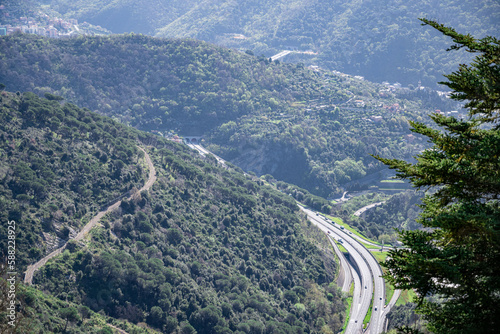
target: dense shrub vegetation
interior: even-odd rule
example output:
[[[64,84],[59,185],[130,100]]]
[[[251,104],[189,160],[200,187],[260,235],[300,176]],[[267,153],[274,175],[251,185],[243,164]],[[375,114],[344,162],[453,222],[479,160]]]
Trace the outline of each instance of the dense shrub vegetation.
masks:
[[[312,72],[292,66],[280,66],[267,60],[192,40],[172,40],[153,38],[140,35],[125,35],[106,37],[81,37],[63,40],[47,39],[32,35],[13,35],[0,39],[1,51],[4,60],[0,66],[0,74],[10,90],[33,91],[42,95],[46,92],[57,94],[71,101],[110,116],[117,117],[123,122],[141,129],[174,129],[180,132],[202,133],[229,120],[253,113],[271,113],[285,110],[290,102],[319,96],[317,80]]]
[[[16,299],[19,307],[14,323],[8,324],[13,319],[6,317],[7,313],[6,311],[9,306],[9,298],[10,282],[5,281],[5,272],[7,268],[0,269],[0,331],[3,333],[63,333],[86,334],[111,334],[116,332],[112,329],[114,327],[124,329],[127,333],[142,334],[159,333],[153,329],[138,326],[124,320],[113,319],[93,311],[85,305],[77,304],[56,298],[33,287],[26,286],[22,284],[16,284]]]
[[[335,213],[351,226],[354,227],[367,236],[382,243],[390,243],[395,244],[397,240],[395,229],[414,230],[421,227],[415,221],[421,211],[417,205],[421,204],[422,192],[417,192],[414,190],[408,190],[391,195],[380,193],[370,193],[356,197],[335,207]],[[383,203],[366,211],[358,217],[353,215],[354,212],[363,207],[369,204],[383,202]]]
[[[36,259],[80,228],[99,208],[144,182],[145,172],[138,163],[140,156],[135,145],[138,135],[132,130],[124,131],[125,127],[105,117],[67,103],[61,103],[53,99],[42,99],[31,93],[13,94],[2,91],[0,113],[0,195],[0,219],[2,227],[0,231],[0,250],[7,251],[7,224],[9,220],[14,220],[19,224],[17,250],[19,269]],[[43,238],[51,242],[42,242]]]
[[[35,273],[34,284],[66,303],[56,302],[53,310],[60,314],[52,325],[43,319],[36,326],[45,326],[46,332],[57,331],[62,323],[82,321],[82,313],[66,301],[135,323],[143,322],[163,332],[242,332],[266,331],[290,333],[303,333],[328,329],[337,331],[342,327],[345,315],[344,300],[334,283],[336,268],[332,253],[307,231],[311,228],[300,215],[294,200],[266,185],[260,180],[220,166],[212,157],[204,158],[185,146],[123,126],[108,118],[60,101],[57,96],[49,95],[44,100],[31,93],[15,94],[3,92],[1,108],[3,145],[2,224],[13,218],[20,224],[17,237],[19,269],[41,257],[47,247],[46,235],[55,231],[63,240],[85,223],[100,206],[133,187],[142,186],[146,172],[135,145],[152,144],[150,152],[159,178],[150,191],[137,194],[133,200],[123,200],[119,208],[101,221],[102,227],[94,229],[86,242],[69,242],[66,250]],[[72,160],[65,161],[64,154],[71,154]]]
[[[107,314],[135,322],[144,321],[168,334],[178,328],[193,328],[202,333],[237,331],[307,332],[312,329],[318,330],[324,325],[337,330],[342,326],[342,299],[336,286],[327,284],[333,281],[335,268],[332,261],[320,255],[318,248],[304,238],[300,219],[296,215],[297,207],[294,201],[269,187],[259,185],[260,181],[254,181],[216,166],[212,161],[160,148],[155,154],[157,170],[161,176],[151,191],[132,201],[123,202],[119,211],[106,219],[112,230],[95,230],[89,247],[78,247],[64,253],[61,259],[45,267],[36,282],[58,297],[86,304],[93,310],[104,309]],[[69,281],[63,278],[69,276],[74,278]]]
[[[220,48],[192,40],[165,40],[136,35],[101,37],[82,37],[66,40],[45,39],[31,35],[16,35],[0,38],[0,50],[3,60],[0,64],[0,73],[11,90],[29,90],[41,95],[52,94],[112,117],[137,128],[182,134],[205,134],[206,142],[212,151],[248,171],[252,171],[259,175],[271,174],[280,180],[295,184],[317,195],[325,196],[342,194],[341,187],[349,190],[367,186],[360,182],[365,176],[376,176],[382,166],[368,154],[378,154],[398,158],[407,158],[424,147],[418,138],[409,137],[408,120],[427,121],[426,113],[438,109],[445,112],[457,109],[456,105],[426,89],[400,89],[391,91],[387,86],[371,84],[365,81],[324,71],[312,70],[301,65],[279,64],[264,58]]]
[[[478,0],[463,1],[455,0],[438,1],[428,0],[405,2],[398,0],[347,1],[343,0],[324,1],[320,0],[250,0],[224,1],[218,0],[158,1],[138,0],[132,5],[126,0],[113,1],[93,0],[49,0],[50,7],[66,15],[106,27],[115,33],[133,32],[166,37],[190,37],[234,48],[251,49],[256,55],[264,54],[269,57],[283,50],[313,51],[318,54],[294,54],[286,56],[285,61],[300,61],[355,75],[362,75],[374,82],[390,81],[416,85],[420,79],[425,86],[436,87],[436,83],[442,78],[442,73],[450,73],[457,64],[466,62],[469,58],[466,53],[450,55],[443,51],[444,37],[432,31],[420,28],[419,17],[430,17],[454,27],[459,31],[473,33],[476,37],[496,33],[499,29],[499,4],[493,0],[484,1]]]

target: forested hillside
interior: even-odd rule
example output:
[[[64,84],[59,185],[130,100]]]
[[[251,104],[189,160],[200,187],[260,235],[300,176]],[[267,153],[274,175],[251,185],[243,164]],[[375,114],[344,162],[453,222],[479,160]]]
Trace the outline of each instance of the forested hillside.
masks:
[[[426,122],[428,112],[439,109],[446,113],[458,107],[427,89],[405,89],[373,84],[362,80],[325,71],[313,70],[300,65],[285,64],[191,40],[158,39],[137,35],[122,35],[107,37],[82,37],[66,40],[46,39],[32,35],[14,35],[0,38],[0,82],[7,84],[10,90],[29,90],[41,95],[48,93],[59,95],[70,101],[112,117],[140,129],[173,132],[183,135],[204,135],[211,150],[246,170],[260,175],[271,174],[280,179],[300,186],[319,195],[340,194],[339,186],[355,189],[364,177],[376,174],[382,168],[369,154],[408,158],[425,144],[410,136],[407,124],[408,118]]]
[[[416,85],[420,79],[425,86],[436,87],[436,83],[442,79],[442,73],[450,73],[459,62],[467,62],[470,58],[464,53],[451,55],[444,52],[445,38],[435,32],[420,28],[419,17],[433,18],[458,30],[478,36],[495,33],[500,27],[500,6],[496,0],[475,0],[471,1],[449,0],[444,1],[424,0],[407,2],[399,0],[348,1],[302,0],[241,0],[235,1],[213,0],[166,1],[126,0],[115,1],[103,0],[45,0],[50,7],[65,15],[101,25],[116,33],[133,32],[166,37],[190,37],[234,48],[253,50],[255,54],[270,56],[284,50],[313,51],[312,55],[288,55],[287,61],[300,61],[355,75],[361,75],[374,82],[390,81]]]
[[[123,200],[118,210],[106,216],[84,241],[68,243],[66,250],[35,273],[33,284],[57,298],[51,302],[29,290],[30,308],[24,311],[43,313],[32,325],[44,332],[60,332],[66,318],[69,327],[98,320],[82,306],[109,316],[147,325],[164,333],[179,331],[185,333],[246,332],[306,333],[341,329],[345,318],[345,303],[337,287],[332,285],[337,269],[326,239],[309,227],[294,201],[258,180],[221,166],[211,157],[204,157],[182,145],[126,127],[108,118],[64,102],[49,93],[42,99],[31,93],[2,93],[1,124],[2,147],[1,220],[3,234],[10,219],[23,226],[17,230],[18,250],[18,273],[48,252],[49,236],[55,234],[64,243],[112,198],[134,187],[142,186],[146,172],[137,145],[148,148],[158,178],[151,189],[138,194],[131,200]],[[52,321],[46,310],[52,306]],[[90,333],[100,327],[89,327]]]
[[[396,193],[391,196],[380,193],[370,193],[355,197],[344,203],[337,209],[337,214],[350,226],[354,227],[371,238],[380,242],[396,244],[397,238],[396,239],[395,229],[414,230],[420,227],[415,221],[421,211],[417,205],[421,204],[422,192],[412,189]],[[357,210],[372,203],[382,203],[366,211],[357,217],[353,215]]]
[[[140,156],[135,144],[138,135],[133,131],[124,132],[124,126],[106,117],[100,116],[70,104],[61,105],[56,97],[48,95],[49,99],[41,99],[32,93],[16,95],[2,92],[0,115],[0,150],[2,158],[0,162],[0,190],[1,194],[0,209],[2,224],[6,224],[10,220],[23,222],[24,229],[19,229],[17,249],[19,255],[18,264],[25,266],[58,245],[60,241],[66,239],[85,224],[99,208],[133,189],[141,187],[146,176],[142,167],[138,163]],[[7,250],[7,228],[2,228],[0,244],[2,249]]]
[[[114,319],[93,311],[87,306],[59,299],[34,287],[26,286],[22,284],[16,284],[16,300],[19,304],[19,312],[17,312],[17,318],[13,327],[8,323],[5,311],[9,306],[9,287],[10,283],[5,280],[5,268],[0,270],[0,305],[2,309],[0,313],[0,332],[5,333],[59,333],[64,332],[78,334],[111,334],[116,333],[117,328],[124,330],[126,333],[143,334],[159,334],[160,332],[151,328],[136,325],[124,320]]]
[[[229,120],[252,113],[274,113],[286,111],[292,102],[318,97],[322,94],[318,88],[321,84],[312,72],[292,66],[282,66],[252,56],[193,40],[179,40],[161,39],[138,35],[120,35],[108,37],[81,37],[63,40],[49,39],[27,34],[0,38],[0,54],[4,60],[0,64],[0,79],[11,90],[29,90],[42,95],[46,92],[57,94],[70,101],[119,119],[123,122],[141,129],[174,129],[182,133],[200,134]],[[334,90],[327,95],[337,99],[344,98],[344,93]]]

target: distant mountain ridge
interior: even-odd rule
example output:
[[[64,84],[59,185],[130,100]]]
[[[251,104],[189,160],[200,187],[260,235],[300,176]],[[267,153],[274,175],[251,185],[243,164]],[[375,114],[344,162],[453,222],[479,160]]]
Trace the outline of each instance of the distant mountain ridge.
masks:
[[[454,70],[459,62],[467,62],[470,58],[464,54],[451,54],[443,52],[443,45],[450,44],[444,37],[421,27],[418,18],[422,17],[433,18],[462,32],[472,33],[476,37],[496,34],[500,29],[500,4],[493,0],[482,1],[478,0],[468,1],[448,0],[444,1],[424,0],[409,2],[394,0],[347,1],[303,0],[235,0],[231,1],[217,0],[159,1],[152,2],[143,0],[134,1],[84,0],[72,2],[65,0],[47,0],[52,8],[69,16],[104,26],[116,33],[133,32],[165,37],[190,37],[234,48],[253,50],[257,54],[273,55],[285,49],[317,52],[317,55],[287,55],[287,61],[298,61],[365,77],[374,82],[388,81],[416,85],[419,80],[426,86],[436,87],[436,83],[442,79],[442,73],[449,73]]]
[[[410,134],[407,124],[408,119],[425,121],[428,113],[438,109],[448,113],[458,107],[433,91],[421,87],[405,88],[371,83],[362,79],[292,64],[272,62],[267,59],[193,40],[164,39],[134,34],[93,37],[88,36],[65,40],[45,39],[34,35],[22,34],[0,38],[0,78],[10,90],[32,91],[40,95],[54,94],[141,129],[203,136],[213,152],[245,169],[261,175],[268,174],[326,197],[341,195],[343,191],[340,187],[359,188],[357,181],[368,175],[377,176],[382,167],[368,154],[382,154],[395,157],[411,157],[411,153],[422,149],[424,144]]]

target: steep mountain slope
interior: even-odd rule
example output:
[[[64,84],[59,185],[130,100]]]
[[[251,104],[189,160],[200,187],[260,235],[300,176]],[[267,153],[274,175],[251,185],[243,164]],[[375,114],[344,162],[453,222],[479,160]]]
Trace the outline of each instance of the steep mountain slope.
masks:
[[[0,53],[4,61],[0,65],[0,79],[12,90],[30,90],[40,94],[47,92],[54,93],[76,103],[111,116],[140,129],[161,129],[168,128],[185,133],[200,134],[229,120],[251,113],[274,113],[286,110],[291,102],[321,96],[317,88],[320,84],[311,71],[278,65],[256,57],[192,40],[174,40],[153,38],[139,35],[123,35],[107,37],[81,37],[64,40],[46,39],[31,35],[19,35],[0,38]],[[334,91],[327,95],[336,98],[343,98],[343,93]]]
[[[328,328],[337,332],[344,321],[345,304],[337,288],[328,284],[334,280],[336,265],[325,239],[316,238],[292,199],[265,185],[261,181],[222,167],[211,157],[204,158],[185,146],[123,126],[110,119],[59,101],[58,97],[48,94],[46,100],[31,93],[15,94],[2,92],[0,135],[2,139],[1,218],[1,238],[6,241],[7,221],[17,221],[17,272],[22,273],[27,265],[49,251],[47,234],[56,233],[63,243],[103,206],[110,205],[108,199],[144,182],[145,167],[135,145],[147,146],[156,170],[157,180],[150,190],[137,193],[132,200],[123,200],[119,208],[103,218],[83,242],[70,241],[62,254],[52,259],[35,274],[33,284],[65,302],[54,303],[54,310],[82,305],[110,316],[148,325],[164,333],[177,331],[202,333],[243,331],[310,332]],[[52,327],[43,320],[35,326],[45,326],[45,332],[59,332],[60,317]],[[51,303],[39,302],[39,307],[50,307]],[[4,253],[8,248],[3,243],[0,248]]]
[[[56,1],[45,0],[40,2],[50,5],[49,8],[70,17],[76,18],[80,21],[86,21],[100,25],[116,33],[134,32],[146,34],[153,31],[172,22],[186,14],[192,7],[196,5],[197,0],[172,0],[168,1],[158,0],[154,1],[142,0],[135,1],[131,0],[106,0],[94,1],[82,0],[70,1],[66,0]]]
[[[0,269],[0,305],[2,310],[0,313],[0,332],[5,333],[62,333],[65,328],[67,333],[82,334],[109,334],[116,333],[157,334],[160,332],[144,326],[138,326],[122,319],[123,320],[112,319],[101,314],[93,311],[84,305],[77,304],[59,299],[49,294],[32,287],[21,284],[16,284],[16,302],[20,311],[16,313],[16,318],[13,324],[9,323],[12,318],[7,318],[5,310],[9,307],[10,298],[9,295],[11,281],[5,281],[5,270]]]
[[[385,80],[417,85],[420,79],[425,86],[436,87],[436,83],[442,79],[441,74],[452,72],[458,62],[465,62],[470,59],[464,54],[445,54],[441,48],[446,42],[444,37],[420,27],[419,17],[433,18],[457,29],[478,36],[496,33],[500,27],[500,8],[497,1],[460,1],[454,0],[440,1],[424,0],[411,2],[376,0],[363,1],[287,0],[283,1],[242,0],[154,1],[137,1],[81,0],[76,2],[65,0],[50,0],[51,7],[64,14],[104,26],[117,33],[130,31],[165,37],[191,37],[234,48],[247,49],[270,56],[284,49],[314,52],[318,55],[291,55],[289,60],[300,61],[356,75],[362,75],[372,81],[381,82]]]
[[[424,91],[402,91],[394,95],[384,86],[374,86],[362,81],[325,73],[321,74],[298,66],[269,63],[265,60],[192,41],[160,40],[139,36],[116,36],[109,38],[81,38],[68,41],[46,40],[32,36],[16,36],[2,39],[5,63],[0,70],[13,89],[31,89],[37,92],[50,91],[77,101],[91,108],[142,128],[202,134],[211,133],[212,150],[248,169],[260,174],[270,173],[280,178],[326,195],[337,187],[360,178],[368,172],[376,171],[377,165],[367,154],[389,149],[394,156],[411,153],[407,148],[402,136],[406,131],[406,117],[417,118],[422,109],[435,108],[450,110],[454,107],[443,102],[431,93]],[[375,126],[370,118],[378,115],[384,116]],[[35,67],[22,66],[30,62],[38,63]],[[370,137],[373,145],[367,146],[366,135]],[[399,145],[390,144],[398,137]],[[297,170],[290,170],[292,160]],[[360,132],[361,124],[368,129]]]
[[[61,240],[75,233],[89,219],[96,209],[127,193],[135,187],[139,188],[145,178],[142,167],[138,164],[139,154],[135,144],[137,134],[132,131],[123,133],[124,126],[112,121],[108,117],[99,116],[70,104],[61,105],[58,101],[41,99],[30,92],[14,97],[3,92],[2,97],[0,144],[1,159],[0,163],[2,200],[0,204],[2,224],[10,220],[21,222],[27,227],[19,231],[16,250],[20,253],[18,264],[25,266],[43,253],[57,246]],[[2,229],[0,244],[3,250],[7,249],[7,229]],[[119,132],[124,134],[117,139]],[[30,208],[37,208],[33,212]]]
[[[437,109],[447,112],[457,107],[428,89],[404,89],[374,84],[358,79],[325,71],[314,70],[298,65],[284,64],[191,40],[166,40],[136,35],[104,37],[83,37],[67,40],[45,39],[31,35],[19,35],[0,38],[0,79],[12,90],[30,90],[39,94],[52,93],[139,128],[187,135],[191,134],[204,135],[212,150],[249,171],[253,171],[259,175],[270,174],[324,196],[341,193],[340,187],[356,188],[364,176],[377,174],[381,167],[368,153],[378,153],[388,156],[407,158],[424,144],[411,137],[406,124],[409,118],[426,122],[426,114]]]

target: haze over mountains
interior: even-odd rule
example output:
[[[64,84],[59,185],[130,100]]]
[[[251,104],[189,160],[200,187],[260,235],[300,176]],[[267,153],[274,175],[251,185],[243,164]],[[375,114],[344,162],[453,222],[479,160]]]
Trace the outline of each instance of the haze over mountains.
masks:
[[[463,107],[434,89],[442,74],[455,70],[459,62],[468,62],[469,55],[443,51],[450,42],[419,24],[417,17],[434,16],[459,29],[481,36],[498,31],[500,10],[497,1],[423,1],[404,3],[400,1],[213,1],[43,0],[42,9],[93,23],[120,34],[54,39],[19,33],[0,37],[0,251],[7,250],[7,221],[19,221],[17,252],[18,273],[62,245],[67,248],[34,274],[34,287],[21,287],[19,298],[25,318],[35,320],[21,331],[92,333],[110,333],[112,323],[132,333],[333,333],[346,327],[348,299],[335,284],[340,272],[327,238],[312,227],[298,209],[295,199],[317,210],[343,218],[354,230],[382,243],[396,243],[393,227],[415,229],[420,195],[392,179],[389,171],[370,155],[410,160],[430,144],[409,130],[408,120],[430,124],[428,114],[433,112],[465,118]],[[172,140],[184,135],[203,137],[203,145],[229,162],[224,166]],[[70,240],[100,211],[119,200],[119,208],[108,215],[81,241]],[[139,147],[148,151],[158,176],[149,191],[136,192],[145,183],[149,168]],[[395,323],[416,322],[411,307],[394,316]],[[348,191],[364,193],[341,206],[334,202]],[[374,202],[383,203],[359,217],[353,215],[359,208]],[[275,62],[269,57],[284,49],[309,53],[292,53]],[[23,10],[33,3],[26,0]]]
[[[269,57],[283,50],[311,51],[315,54],[293,54],[286,56],[285,60],[318,65],[327,69],[365,76],[368,80],[378,82],[386,81],[417,85],[420,80],[424,86],[437,87],[437,82],[442,80],[442,73],[451,73],[458,62],[464,63],[470,60],[470,55],[444,52],[444,46],[448,45],[445,37],[436,32],[420,27],[419,17],[433,18],[464,33],[470,33],[477,37],[494,34],[500,27],[500,5],[494,0],[476,0],[468,1],[450,0],[444,1],[422,0],[417,1],[385,0],[356,1],[338,0],[284,0],[235,0],[137,1],[81,0],[77,1],[59,0],[45,0],[49,7],[63,14],[104,27],[115,33],[132,32],[164,37],[190,37],[233,48],[253,50],[255,54]]]
[[[7,39],[3,47],[4,61],[0,66],[0,71],[12,90],[52,93],[141,129],[182,134],[203,135],[213,152],[258,175],[270,174],[326,197],[340,197],[344,189],[358,188],[360,179],[378,172],[383,167],[368,154],[407,159],[423,147],[409,134],[407,120],[428,120],[425,115],[438,109],[444,113],[458,110],[459,106],[422,87],[436,85],[442,75],[470,57],[460,52],[444,52],[445,38],[419,24],[417,17],[439,10],[439,16],[460,27],[481,36],[498,27],[498,2],[426,2],[381,4],[377,2],[293,2],[229,2],[213,1],[191,2],[87,1],[45,1],[45,7],[119,32],[132,31],[164,36],[201,38],[241,50],[252,49],[248,54],[192,40],[155,39],[137,36],[107,38],[101,37],[42,43],[23,39]],[[290,54],[282,62],[294,61],[294,57],[305,57],[296,65],[268,61],[267,56],[286,48],[286,42],[301,50],[313,50],[317,55]],[[322,70],[321,67],[356,73],[376,81],[399,81],[410,86],[381,86]],[[304,63],[322,65],[314,71],[305,68]],[[190,22],[189,27],[173,29],[181,22]],[[228,34],[229,28],[241,31],[240,35]],[[147,28],[137,22],[146,22],[152,26]],[[298,45],[294,40],[311,40]],[[277,23],[273,37],[268,34]],[[234,38],[244,34],[246,39]]]

